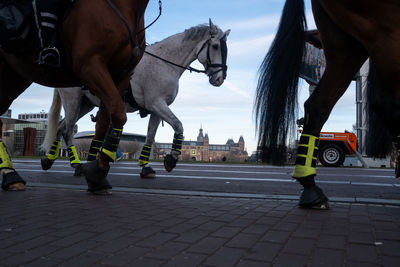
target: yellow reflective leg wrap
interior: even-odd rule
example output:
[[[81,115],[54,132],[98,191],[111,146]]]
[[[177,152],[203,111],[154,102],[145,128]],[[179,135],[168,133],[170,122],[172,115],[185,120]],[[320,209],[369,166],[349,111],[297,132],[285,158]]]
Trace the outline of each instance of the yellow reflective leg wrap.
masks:
[[[292,175],[293,178],[301,178],[316,174],[316,168],[318,149],[319,142],[319,138],[315,136],[306,134],[302,134],[300,138],[296,159],[296,163],[294,171]]]
[[[47,158],[50,160],[56,160],[58,158],[60,147],[61,141],[59,140],[55,140],[52,145],[48,154]]]
[[[103,142],[99,140],[93,139],[91,143],[90,149],[89,150],[87,160],[89,162],[95,160],[97,156],[98,151],[99,153],[100,147],[101,147]]]
[[[67,148],[69,158],[71,166],[75,164],[79,164],[81,163],[78,156],[76,149],[74,145],[71,145],[71,146]]]
[[[142,151],[138,161],[138,165],[140,166],[143,166],[149,163],[149,160],[152,147],[148,145],[144,145],[142,149]]]
[[[2,140],[0,140],[0,169],[6,168],[9,169],[14,169],[13,164],[8,153],[4,144]]]
[[[182,149],[182,145],[184,138],[183,133],[176,133],[175,132],[172,146],[172,150],[174,150],[180,153],[178,154],[181,154]]]
[[[115,161],[116,157],[116,151],[118,147],[122,133],[122,128],[117,128],[109,127],[106,134],[105,139],[101,148],[100,149],[100,153],[108,157],[110,161]]]

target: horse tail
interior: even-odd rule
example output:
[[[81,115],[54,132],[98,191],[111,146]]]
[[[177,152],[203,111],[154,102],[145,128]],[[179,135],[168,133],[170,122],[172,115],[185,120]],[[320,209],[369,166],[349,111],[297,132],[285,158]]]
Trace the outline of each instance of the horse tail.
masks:
[[[51,105],[48,117],[48,124],[46,134],[43,142],[41,146],[41,150],[47,151],[49,150],[52,144],[56,139],[57,135],[57,131],[59,123],[59,120],[61,108],[61,99],[57,88],[55,88],[54,91],[52,105]]]
[[[393,139],[383,122],[378,116],[373,109],[374,103],[386,97],[382,95],[382,85],[377,73],[376,66],[371,58],[369,61],[369,71],[367,79],[366,89],[367,115],[367,124],[368,126],[366,138],[366,155],[376,158],[384,158],[391,152],[392,148],[392,143]],[[379,105],[383,103],[375,103]]]
[[[303,0],[287,0],[284,7],[277,33],[273,42],[259,69],[259,75],[256,93],[255,106],[254,110],[256,123],[256,129],[258,132],[258,150],[263,161],[275,164],[283,164],[286,158],[286,143],[289,139],[294,140],[296,132],[295,122],[297,115],[297,99],[298,83],[303,55],[305,48],[304,37],[307,26],[306,23]]]

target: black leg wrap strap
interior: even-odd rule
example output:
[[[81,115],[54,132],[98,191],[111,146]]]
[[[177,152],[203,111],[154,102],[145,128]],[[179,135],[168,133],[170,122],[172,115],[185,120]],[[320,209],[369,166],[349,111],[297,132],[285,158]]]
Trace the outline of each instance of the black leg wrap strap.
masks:
[[[91,144],[88,155],[87,160],[87,161],[91,161],[95,160],[98,152],[99,152],[100,148],[101,147],[103,142],[99,140],[93,139],[91,143]]]
[[[174,150],[180,153],[181,153],[182,149],[182,145],[183,141],[184,138],[183,133],[176,133],[175,132],[172,146],[172,150]]]
[[[122,133],[122,128],[114,128],[110,126],[107,131],[102,147],[100,149],[100,153],[108,157],[110,161],[115,161],[116,155],[116,151],[118,147]]]
[[[147,164],[148,164],[152,147],[149,145],[144,145],[142,149],[141,155],[140,155],[138,163],[139,163],[139,166],[143,166]]]
[[[316,175],[311,175],[306,177],[300,178],[295,179],[305,188],[310,188],[316,185],[315,183],[314,176]]]

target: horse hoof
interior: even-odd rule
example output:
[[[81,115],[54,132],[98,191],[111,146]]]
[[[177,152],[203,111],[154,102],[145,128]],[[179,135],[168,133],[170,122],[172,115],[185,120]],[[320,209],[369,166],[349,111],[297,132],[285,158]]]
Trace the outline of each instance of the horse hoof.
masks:
[[[154,170],[150,167],[143,167],[141,172],[140,174],[141,178],[148,179],[155,178],[155,174],[156,174]]]
[[[98,161],[96,158],[96,160],[89,162],[85,164],[82,164],[81,168],[83,173],[85,176],[88,185],[88,189],[87,191],[94,194],[107,195],[112,193],[109,189],[111,189],[112,188],[108,181],[106,177],[109,171],[109,169],[103,169],[98,166]]]
[[[318,186],[314,186],[310,188],[304,188],[300,198],[299,205],[301,208],[316,209],[329,209],[329,206],[328,199],[323,192]]]
[[[16,184],[9,185],[8,188],[4,189],[7,191],[25,191],[25,185],[22,183],[14,183]]]
[[[82,168],[82,164],[78,164],[73,168],[75,168],[74,173],[73,175],[75,176],[79,176],[83,175]]]
[[[171,172],[176,166],[177,161],[171,154],[167,154],[164,159],[164,166],[167,172]]]
[[[46,170],[50,169],[54,162],[54,160],[51,160],[47,158],[41,158],[41,166],[43,170]]]
[[[99,195],[103,196],[112,195],[112,194],[111,190],[107,189],[103,189],[99,190],[91,192],[89,190],[89,193],[95,195]]]
[[[25,185],[26,183],[16,171],[12,171],[4,175],[3,178],[2,185],[2,189],[8,191],[24,191],[25,189]]]

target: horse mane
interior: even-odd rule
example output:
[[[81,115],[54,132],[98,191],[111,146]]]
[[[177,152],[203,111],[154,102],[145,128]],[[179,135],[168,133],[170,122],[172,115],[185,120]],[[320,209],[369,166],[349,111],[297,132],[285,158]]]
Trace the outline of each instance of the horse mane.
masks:
[[[204,36],[209,34],[210,32],[210,26],[207,24],[199,24],[201,25],[190,27],[192,28],[186,29],[183,33],[184,35],[183,40],[195,40],[203,38]],[[221,29],[218,26],[214,25],[218,31],[218,35],[222,33],[223,33]]]
[[[190,40],[196,40],[201,39],[206,35],[208,35],[210,31],[210,27],[209,24],[201,24],[197,26],[194,26],[185,30],[184,31],[184,32],[177,33],[161,40],[153,43],[147,46],[148,47],[161,43],[166,40],[173,38],[179,35],[183,34],[183,41]],[[222,34],[223,32],[218,26],[214,25],[217,29],[218,31],[218,35]]]

